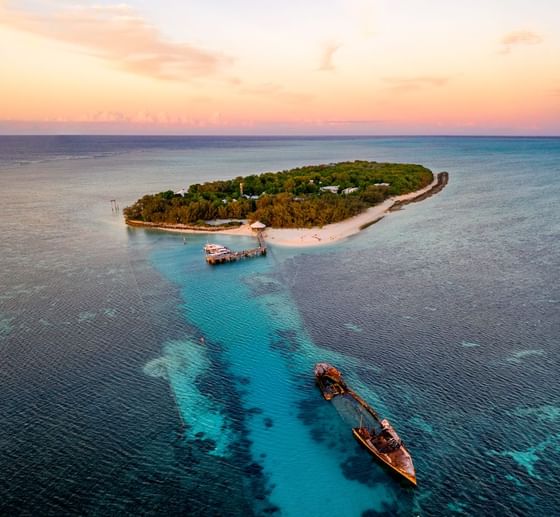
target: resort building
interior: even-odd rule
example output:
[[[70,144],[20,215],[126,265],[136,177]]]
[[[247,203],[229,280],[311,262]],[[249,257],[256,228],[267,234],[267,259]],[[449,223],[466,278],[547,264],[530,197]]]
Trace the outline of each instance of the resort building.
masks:
[[[320,190],[323,192],[330,192],[334,194],[338,194],[339,188],[339,186],[325,186],[320,188]]]

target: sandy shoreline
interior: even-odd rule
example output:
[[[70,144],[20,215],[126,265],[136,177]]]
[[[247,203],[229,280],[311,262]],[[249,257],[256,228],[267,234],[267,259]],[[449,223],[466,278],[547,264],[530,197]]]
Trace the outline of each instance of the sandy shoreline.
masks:
[[[339,241],[357,233],[365,227],[383,218],[393,205],[398,202],[403,203],[422,196],[438,186],[439,175],[435,175],[433,182],[423,189],[399,196],[392,197],[358,215],[340,222],[319,227],[298,229],[281,229],[267,228],[263,234],[266,242],[273,245],[293,247],[304,247],[326,245]],[[161,230],[182,233],[202,233],[232,235],[251,236],[255,235],[248,224],[232,229],[211,231],[174,228],[164,228],[157,226],[149,226]],[[140,224],[138,226],[148,226]]]

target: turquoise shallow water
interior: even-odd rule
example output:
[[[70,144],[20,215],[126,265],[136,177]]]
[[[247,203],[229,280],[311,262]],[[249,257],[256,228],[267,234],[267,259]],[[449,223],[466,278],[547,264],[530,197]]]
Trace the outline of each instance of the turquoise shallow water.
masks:
[[[3,237],[0,243],[0,363],[2,412],[0,430],[0,511],[7,514],[71,514],[320,515],[328,511],[343,515],[530,515],[558,513],[558,462],[560,454],[559,345],[560,139],[441,138],[245,139],[225,138],[44,138],[0,138],[0,201],[3,207]],[[196,181],[352,158],[418,162],[450,173],[450,183],[439,195],[394,214],[341,244],[309,250],[271,249],[267,257],[211,269],[204,263],[201,249],[207,238],[173,234],[124,228],[120,214],[111,213],[109,200],[118,198],[121,208],[145,192],[181,187]],[[420,483],[416,491],[397,482],[360,450],[335,407],[323,400],[313,384],[312,366],[321,359],[337,364],[353,387],[394,423],[412,452]],[[219,242],[237,249],[251,243],[250,239],[219,238]]]
[[[270,502],[287,515],[314,514],[330,510],[338,513],[359,514],[366,510],[394,502],[394,495],[381,486],[373,487],[346,478],[338,466],[345,460],[349,450],[339,451],[336,441],[347,438],[345,429],[330,420],[337,418],[332,410],[325,412],[312,381],[309,368],[327,355],[339,364],[345,360],[336,354],[323,352],[310,342],[282,285],[266,276],[274,259],[219,268],[198,267],[204,239],[192,237],[189,241],[189,252],[177,253],[176,243],[170,249],[157,251],[152,258],[155,265],[175,283],[181,285],[185,298],[198,301],[184,309],[187,317],[204,335],[204,343],[189,343],[185,360],[194,359],[200,354],[212,355],[208,348],[217,348],[226,362],[218,381],[241,396],[243,410],[248,416],[245,424],[252,457],[258,459],[266,479]],[[229,439],[231,449],[236,447],[235,437],[223,432],[234,425],[226,423],[219,425],[206,419],[208,403],[200,403],[199,392],[178,402],[187,422],[194,422],[190,433],[197,433],[202,422],[204,435],[217,443],[214,453],[229,456],[223,444]],[[301,412],[306,401],[311,399],[317,402],[306,409],[324,431],[312,431]],[[232,246],[252,245],[251,241],[221,238],[222,242]],[[173,386],[181,383],[182,379],[170,379]],[[350,450],[355,453],[356,446],[350,442]],[[345,493],[345,498],[338,497],[336,493]],[[196,418],[191,412],[196,407]]]

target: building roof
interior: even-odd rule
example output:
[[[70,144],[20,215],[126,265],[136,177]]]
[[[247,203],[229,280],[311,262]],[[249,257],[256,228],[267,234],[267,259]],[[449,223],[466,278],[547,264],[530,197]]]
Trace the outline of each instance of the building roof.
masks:
[[[324,186],[319,189],[322,191],[328,191],[332,193],[338,193],[339,187],[340,186],[332,185],[330,186]]]

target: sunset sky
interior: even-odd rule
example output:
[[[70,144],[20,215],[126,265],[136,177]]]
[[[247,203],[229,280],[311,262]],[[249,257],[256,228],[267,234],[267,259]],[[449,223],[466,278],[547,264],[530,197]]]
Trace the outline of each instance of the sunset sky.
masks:
[[[0,0],[0,133],[293,134],[455,134],[560,135],[560,0],[471,0],[467,2],[444,0],[197,0],[145,0],[80,2],[61,0]]]

